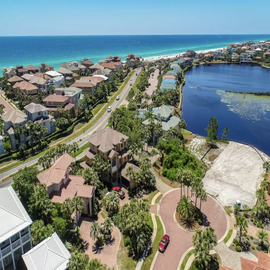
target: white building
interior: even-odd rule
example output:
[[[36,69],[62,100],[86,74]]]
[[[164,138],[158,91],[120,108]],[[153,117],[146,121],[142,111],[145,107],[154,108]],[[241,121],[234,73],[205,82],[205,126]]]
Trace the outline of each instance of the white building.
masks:
[[[13,268],[16,269],[16,261],[20,259],[21,255],[25,253],[32,248],[32,242],[30,230],[30,225],[33,223],[23,206],[12,187],[10,185],[9,187],[1,188],[0,191],[0,270],[5,270],[9,264],[13,264]]]
[[[26,266],[28,270],[39,269],[47,269],[60,270],[64,270],[68,269],[68,263],[71,256],[69,252],[56,233],[49,237],[40,243],[32,249],[22,256]]]
[[[44,106],[40,104],[38,104],[31,102],[33,103],[31,103],[24,107],[25,111],[25,113],[27,116],[28,120],[32,121],[33,122],[37,122],[37,121],[41,124],[39,125],[45,126],[48,130],[47,136],[48,135],[56,131],[55,121],[54,117],[48,114],[48,109]]]

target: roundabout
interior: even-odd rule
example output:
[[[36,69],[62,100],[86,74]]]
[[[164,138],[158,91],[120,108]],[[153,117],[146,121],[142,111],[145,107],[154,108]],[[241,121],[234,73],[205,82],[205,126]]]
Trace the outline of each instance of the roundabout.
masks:
[[[181,228],[176,220],[175,215],[177,206],[180,199],[180,189],[174,189],[167,192],[163,197],[161,201],[158,209],[158,213],[161,218],[165,228],[165,233],[170,236],[170,243],[164,253],[158,253],[156,259],[153,263],[151,269],[157,270],[166,269],[179,269],[179,263],[183,255],[188,249],[192,247],[192,237],[194,233]],[[221,242],[225,236],[227,232],[228,224],[226,215],[223,209],[215,199],[208,195],[206,202],[201,203],[201,210],[204,215],[204,221],[203,228],[210,227],[215,228],[215,233],[219,242]]]

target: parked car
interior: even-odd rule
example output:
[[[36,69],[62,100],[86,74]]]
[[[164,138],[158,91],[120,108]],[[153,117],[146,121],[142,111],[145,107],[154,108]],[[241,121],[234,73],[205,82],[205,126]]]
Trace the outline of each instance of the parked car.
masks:
[[[118,96],[117,95],[116,100],[119,100],[121,98]]]
[[[111,112],[111,106],[109,106],[107,110],[107,112]]]
[[[164,252],[167,246],[170,241],[170,237],[169,236],[165,234],[161,240],[159,244],[158,249],[160,252]]]
[[[132,86],[132,83],[130,83],[130,86]]]
[[[117,186],[115,187],[113,187],[112,190],[116,192],[116,194],[120,197],[118,198],[123,199],[125,196],[125,192],[121,190],[121,187]]]

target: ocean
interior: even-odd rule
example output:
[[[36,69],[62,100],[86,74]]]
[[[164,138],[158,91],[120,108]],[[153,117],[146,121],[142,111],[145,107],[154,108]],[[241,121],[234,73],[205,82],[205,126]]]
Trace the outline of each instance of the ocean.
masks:
[[[110,55],[117,55],[121,57],[123,62],[127,53],[134,53],[144,58],[158,56],[177,54],[191,49],[197,51],[202,50],[215,49],[225,47],[230,43],[242,42],[251,40],[258,41],[270,39],[270,34],[264,35],[259,35],[162,35],[106,36],[48,36],[26,37],[0,37],[0,71],[2,75],[2,68],[5,67],[15,66],[19,64],[25,66],[30,64],[38,66],[43,62],[54,66],[56,71],[60,67],[60,63],[70,61],[81,61],[85,57],[95,63],[104,58]]]

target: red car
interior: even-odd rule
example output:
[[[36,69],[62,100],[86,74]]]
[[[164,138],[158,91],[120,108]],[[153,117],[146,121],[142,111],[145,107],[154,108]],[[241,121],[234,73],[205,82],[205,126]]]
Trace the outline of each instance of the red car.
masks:
[[[117,186],[115,187],[113,187],[112,190],[116,192],[120,199],[123,199],[125,196],[125,192],[121,190],[121,187]]]
[[[161,240],[159,244],[158,249],[160,252],[164,252],[170,240],[170,237],[169,236],[165,234]]]

